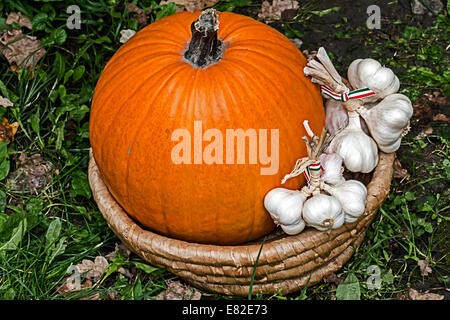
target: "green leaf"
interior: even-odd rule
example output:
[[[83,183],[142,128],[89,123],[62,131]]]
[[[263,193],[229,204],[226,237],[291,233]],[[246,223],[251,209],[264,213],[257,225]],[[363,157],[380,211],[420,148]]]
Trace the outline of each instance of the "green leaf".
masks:
[[[76,68],[75,68],[72,79],[73,79],[74,82],[80,80],[83,75],[85,72],[85,66],[83,65],[81,65]]]
[[[40,119],[38,115],[39,114],[33,113],[35,114],[31,114],[29,120],[30,118],[30,122],[32,130],[38,135],[40,134]]]
[[[42,12],[34,16],[32,20],[33,29],[36,30],[44,30],[48,19],[48,15],[46,13],[42,13]]]
[[[392,271],[390,268],[389,271],[385,273],[382,277],[382,281],[386,283],[387,284],[393,284],[394,280],[394,275],[393,277]]]
[[[169,16],[175,13],[176,11],[176,4],[172,2],[165,4],[161,7],[161,11],[157,12],[155,20],[156,21],[164,17]]]
[[[341,9],[339,8],[341,7],[338,6],[334,7],[319,11],[311,11],[311,13],[316,15],[320,17],[335,12],[337,12]]]
[[[67,246],[64,242],[66,241],[66,237],[63,236],[56,245],[53,246],[50,252],[50,257],[48,263],[49,264],[58,256],[64,253]]]
[[[25,217],[14,230],[13,230],[11,238],[6,242],[4,244],[0,245],[0,251],[13,250],[15,250],[22,239],[26,231],[27,227],[27,220]]]
[[[58,81],[59,81],[64,77],[65,69],[65,63],[64,59],[60,53],[56,51],[55,56],[55,60],[53,65],[53,69],[55,70],[57,77]]]
[[[59,28],[53,30],[50,35],[56,44],[60,45],[64,44],[67,39],[67,34],[65,30],[61,28]]]
[[[81,170],[77,170],[79,171],[74,172],[72,182],[72,188],[76,196],[77,195],[83,196],[89,199],[91,198],[91,191],[89,183],[87,174]]]
[[[14,300],[16,294],[14,288],[9,288],[4,294],[2,299],[5,300]]]
[[[135,285],[133,289],[133,296],[135,300],[141,300],[143,295],[141,282],[139,278],[138,277]]]
[[[54,244],[58,239],[60,235],[62,226],[61,220],[59,218],[55,218],[50,224],[47,231],[45,236],[46,238],[46,248],[50,248],[50,246]]]
[[[8,153],[7,147],[8,143],[4,141],[0,141],[0,161],[3,161],[7,156],[7,151]]]
[[[0,234],[3,230],[5,225],[7,220],[8,220],[8,215],[5,213],[0,213]]]
[[[6,178],[8,175],[10,168],[10,161],[6,159],[4,159],[4,160],[0,162],[0,181]]]
[[[160,268],[154,267],[150,265],[138,262],[132,261],[132,263],[136,268],[145,272],[145,273],[149,274],[158,270],[160,270]]]
[[[361,293],[360,290],[360,285],[358,280],[354,273],[350,273],[345,280],[345,281],[338,286],[336,292],[336,299],[339,300],[360,300]]]

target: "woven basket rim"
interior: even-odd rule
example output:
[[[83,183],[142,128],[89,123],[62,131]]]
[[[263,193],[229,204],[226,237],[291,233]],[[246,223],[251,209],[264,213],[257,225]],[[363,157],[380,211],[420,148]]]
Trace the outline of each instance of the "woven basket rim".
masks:
[[[91,149],[89,167],[89,179],[94,198],[109,226],[113,231],[129,249],[151,264],[165,268],[193,285],[202,289],[224,294],[239,295],[246,295],[252,270],[261,246],[258,242],[233,245],[219,245],[194,243],[166,237],[142,228],[121,208],[108,190],[102,179]],[[356,222],[344,225],[338,229],[323,232],[307,227],[302,233],[292,236],[284,235],[279,229],[271,234],[276,236],[266,241],[262,249],[253,286],[253,293],[272,292],[282,287],[284,293],[292,292],[300,289],[306,283],[309,273],[312,274],[309,284],[317,283],[325,276],[338,270],[350,258],[354,251],[354,246],[362,242],[367,228],[389,192],[393,171],[395,153],[387,154],[380,152],[379,162],[367,187],[366,211]]]

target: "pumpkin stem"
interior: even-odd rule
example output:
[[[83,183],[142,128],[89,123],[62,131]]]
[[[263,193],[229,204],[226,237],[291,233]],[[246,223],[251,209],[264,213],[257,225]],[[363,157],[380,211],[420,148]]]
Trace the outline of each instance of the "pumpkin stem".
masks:
[[[223,50],[223,46],[222,41],[218,40],[217,35],[217,31],[219,28],[219,20],[217,11],[211,8],[203,11],[200,15],[198,19],[191,24],[192,37],[187,50],[184,54],[184,58],[191,63],[194,67],[199,68],[197,67],[203,68],[219,61],[222,56]]]

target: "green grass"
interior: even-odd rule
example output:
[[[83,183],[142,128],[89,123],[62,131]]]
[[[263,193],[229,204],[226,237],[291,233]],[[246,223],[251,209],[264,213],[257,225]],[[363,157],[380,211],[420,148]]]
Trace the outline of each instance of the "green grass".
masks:
[[[6,0],[0,3],[0,29],[6,28],[5,19],[10,11],[19,11],[31,18],[35,26],[32,32],[23,28],[24,33],[42,38],[47,51],[31,81],[27,70],[17,73],[11,70],[4,59],[0,65],[0,95],[13,101],[15,106],[0,111],[10,122],[17,121],[21,126],[12,143],[0,143],[0,299],[77,299],[98,293],[101,299],[152,299],[166,288],[165,280],[177,278],[162,269],[150,267],[133,254],[128,258],[120,254],[113,259],[98,284],[71,295],[59,294],[56,289],[71,275],[70,269],[83,260],[110,253],[119,241],[108,227],[92,198],[87,178],[87,168],[89,157],[89,119],[90,103],[97,79],[108,60],[120,46],[120,29],[139,30],[135,17],[124,9],[122,1],[87,1],[42,2],[37,6],[30,1]],[[344,287],[322,282],[294,294],[284,295],[280,292],[254,295],[253,299],[328,299],[345,296],[347,288],[355,288],[355,276],[358,281],[360,299],[392,299],[412,286],[448,287],[449,261],[448,252],[450,162],[448,125],[431,122],[434,132],[423,140],[417,139],[412,133],[404,138],[398,157],[411,176],[409,180],[394,179],[389,196],[367,232],[367,236],[352,258],[336,275],[343,280],[348,279]],[[400,31],[396,38],[385,40],[367,36],[365,45],[374,48],[373,57],[397,70],[402,84],[402,91],[414,101],[424,93],[439,90],[445,95],[449,94],[449,60],[445,48],[450,39],[448,32],[443,32],[449,25],[448,18],[440,14],[431,27],[420,28],[403,21],[396,22]],[[22,151],[29,155],[38,154],[54,165],[49,178],[41,190],[15,190],[8,187],[7,176],[16,170],[18,156]],[[65,10],[69,4],[76,4],[81,8],[82,30],[68,30],[65,25],[68,15]],[[141,8],[153,7],[150,22],[175,12],[174,4],[160,7],[156,2],[143,0],[138,3]],[[380,289],[370,289],[367,280],[371,266],[376,266],[381,280]],[[230,10],[251,5],[251,1],[227,1],[220,2],[221,9]],[[433,271],[429,276],[421,276],[417,261],[427,259]],[[384,57],[383,52],[374,49],[381,44],[397,52],[395,57]],[[286,24],[282,29],[289,35],[300,36],[301,32]],[[204,299],[236,299],[229,297],[202,292]],[[118,271],[123,266],[133,271],[131,280]],[[344,28],[339,35],[344,38],[349,31]]]

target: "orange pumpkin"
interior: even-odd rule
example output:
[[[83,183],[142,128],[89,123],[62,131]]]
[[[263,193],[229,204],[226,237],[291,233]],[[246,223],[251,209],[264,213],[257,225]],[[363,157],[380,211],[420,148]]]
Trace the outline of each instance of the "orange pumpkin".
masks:
[[[146,228],[163,235],[192,242],[219,244],[236,244],[259,238],[276,228],[263,205],[264,195],[271,189],[278,186],[285,174],[290,172],[297,159],[307,155],[305,145],[301,139],[306,133],[301,123],[307,118],[313,131],[321,133],[324,123],[324,112],[320,92],[302,72],[307,60],[286,37],[274,29],[249,17],[231,13],[219,13],[219,29],[196,30],[194,21],[199,18],[200,12],[182,12],[159,20],[140,31],[120,48],[107,64],[100,77],[93,96],[90,124],[90,139],[95,159],[108,189],[128,214]],[[274,167],[271,174],[262,174],[262,169],[270,166],[261,156],[265,129],[267,134],[268,155],[277,141],[271,140],[271,132],[278,132],[278,163],[274,165],[275,153],[270,161]],[[238,139],[228,146],[225,142],[226,131],[242,129],[249,134],[245,145],[239,145]],[[179,154],[185,161],[180,163],[173,160],[174,148],[179,147],[182,139],[173,135],[180,129],[190,132],[192,140],[186,140]],[[251,153],[253,146],[251,132],[256,132],[259,141],[256,164]],[[295,188],[305,182],[300,178],[287,182],[286,187]],[[218,143],[222,132],[224,149],[221,154],[219,148],[211,148],[213,141]],[[207,148],[216,161],[212,163],[198,160],[207,153]],[[235,161],[224,161],[228,152],[234,153]],[[200,141],[195,140],[195,132],[201,124]],[[204,135],[206,131],[218,134],[208,137]],[[246,156],[238,161],[239,153]]]

